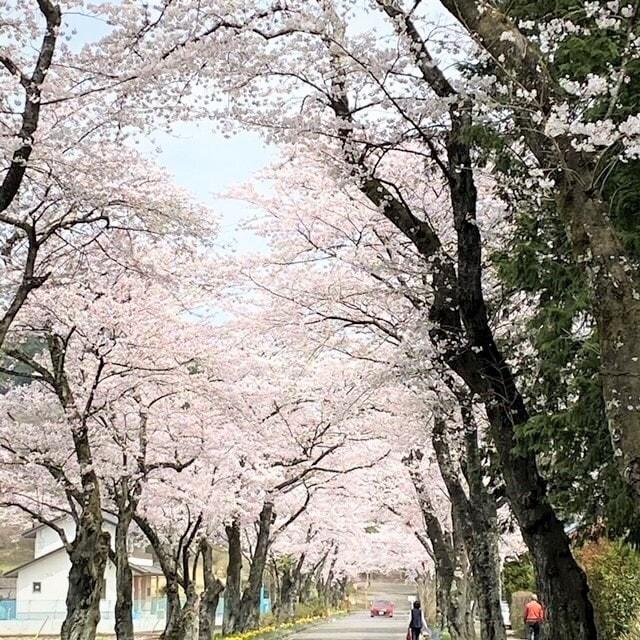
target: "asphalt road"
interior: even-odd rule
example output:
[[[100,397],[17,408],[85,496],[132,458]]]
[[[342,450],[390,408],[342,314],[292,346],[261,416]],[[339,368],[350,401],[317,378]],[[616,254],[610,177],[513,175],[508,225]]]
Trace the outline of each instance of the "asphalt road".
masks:
[[[300,632],[293,637],[297,640],[405,640],[409,616],[407,611],[401,610],[392,618],[383,617],[371,618],[369,612],[360,612],[344,617],[338,618],[329,622]]]

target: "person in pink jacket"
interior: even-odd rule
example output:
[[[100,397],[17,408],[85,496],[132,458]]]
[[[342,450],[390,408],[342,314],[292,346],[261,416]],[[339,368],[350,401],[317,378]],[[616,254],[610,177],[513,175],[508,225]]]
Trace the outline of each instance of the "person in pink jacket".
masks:
[[[528,640],[539,640],[540,634],[541,626],[544,621],[544,610],[542,606],[539,602],[535,593],[525,607],[524,614],[524,620],[527,631],[527,636]]]

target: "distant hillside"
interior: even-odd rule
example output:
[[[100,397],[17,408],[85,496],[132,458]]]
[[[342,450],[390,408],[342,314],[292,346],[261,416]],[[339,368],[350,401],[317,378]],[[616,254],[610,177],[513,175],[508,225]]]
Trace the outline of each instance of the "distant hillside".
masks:
[[[14,526],[0,525],[0,574],[13,568],[33,558],[33,539],[25,539],[20,536],[22,529]]]

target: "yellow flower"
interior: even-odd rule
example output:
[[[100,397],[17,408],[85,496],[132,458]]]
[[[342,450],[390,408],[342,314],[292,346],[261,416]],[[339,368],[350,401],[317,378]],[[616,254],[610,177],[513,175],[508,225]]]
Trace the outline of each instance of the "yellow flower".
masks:
[[[306,625],[313,622],[323,619],[323,616],[314,616],[312,617],[301,618],[291,622],[283,623],[279,625],[270,625],[253,630],[238,634],[227,636],[225,640],[252,640],[269,634],[278,631]]]

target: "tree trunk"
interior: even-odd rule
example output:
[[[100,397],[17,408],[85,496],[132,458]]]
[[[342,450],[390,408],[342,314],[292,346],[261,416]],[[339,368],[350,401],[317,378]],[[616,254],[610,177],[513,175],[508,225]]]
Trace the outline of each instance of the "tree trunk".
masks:
[[[258,532],[255,550],[251,562],[248,582],[242,595],[240,605],[239,632],[257,628],[260,620],[261,591],[262,591],[264,571],[266,566],[269,546],[269,538],[274,515],[274,504],[268,500],[263,506],[260,515]]]
[[[436,568],[435,574],[436,596],[436,625],[439,631],[443,632],[447,629],[448,623],[448,580],[447,585],[443,584],[443,579]]]
[[[199,622],[199,631],[198,636],[199,640],[211,640],[214,632],[217,611],[221,593],[224,591],[224,584],[214,575],[213,566],[213,554],[211,544],[203,538],[200,544],[200,550],[203,561],[203,567],[204,589],[200,599]]]
[[[231,524],[225,527],[228,543],[228,560],[225,593],[225,598],[223,618],[223,634],[227,635],[235,632],[238,628],[240,612],[241,588],[242,554],[240,535],[241,536],[240,524],[238,520],[234,520]]]
[[[429,311],[429,334],[439,358],[464,380],[470,391],[484,402],[505,482],[506,492],[536,567],[541,591],[549,613],[548,628],[552,636],[569,640],[597,640],[597,633],[585,575],[574,559],[563,527],[549,503],[545,484],[538,471],[534,453],[516,450],[516,428],[529,420],[522,396],[516,386],[513,372],[496,345],[483,294],[482,240],[477,222],[477,194],[468,132],[473,124],[471,99],[458,94],[433,59],[411,18],[395,0],[378,0],[379,6],[390,16],[399,35],[410,40],[416,63],[425,81],[439,97],[449,100],[450,127],[446,142],[447,165],[443,170],[448,182],[457,242],[457,261],[452,260],[430,223],[417,216],[386,182],[376,177],[353,150],[351,125],[338,129],[346,161],[366,177],[359,186],[361,191],[399,231],[409,239],[421,255],[432,278],[433,295]],[[497,11],[480,10],[477,0],[442,0],[445,7],[468,22],[467,26],[482,37],[485,30],[492,47],[512,46],[501,40],[499,23],[502,18]],[[349,125],[353,122],[346,77],[341,61],[330,51],[333,68],[331,106],[337,116]],[[534,47],[524,49],[528,61],[536,59]]]
[[[571,149],[565,155],[571,172],[561,183],[562,188],[558,197],[558,207],[567,225],[569,238],[578,260],[586,263],[593,298],[594,314],[598,328],[601,363],[600,373],[610,434],[614,452],[622,477],[632,488],[640,505],[640,277],[610,221],[606,205],[585,190],[585,185],[590,189],[594,182],[593,175],[587,169],[590,158]]]
[[[305,554],[303,553],[294,567],[288,567],[282,576],[280,588],[280,600],[281,616],[283,620],[287,621],[294,620],[296,613],[296,605],[299,600],[302,587],[302,568],[304,564]]]
[[[484,477],[477,449],[477,431],[472,415],[467,414],[464,420],[466,452],[465,463],[469,497],[467,497],[460,478],[460,473],[455,467],[449,448],[449,440],[452,436],[447,433],[444,418],[438,415],[434,417],[433,444],[440,470],[448,491],[473,574],[480,620],[481,640],[506,640],[506,633],[502,617],[499,578],[499,563],[497,516],[495,501],[484,485]]]
[[[147,519],[138,514],[134,513],[133,518],[149,540],[158,558],[166,583],[165,588],[167,603],[167,613],[165,627],[161,635],[162,640],[195,640],[198,634],[198,595],[195,589],[194,579],[191,578],[190,569],[191,547],[202,523],[202,512],[193,522],[190,518],[177,546],[172,546],[161,541],[159,535]],[[180,596],[181,587],[185,595],[185,603],[181,607]]]
[[[124,507],[118,509],[118,521],[116,526],[115,543],[116,587],[115,620],[114,628],[117,640],[133,640],[134,636],[133,619],[133,578],[128,556],[127,541],[129,528],[132,517],[132,513],[128,510]]]
[[[162,640],[195,640],[198,636],[199,611],[198,604],[199,599],[193,581],[188,584],[183,605],[180,600],[180,582],[177,574],[165,574],[166,585],[167,613],[165,627],[161,635]]]
[[[464,550],[454,537],[445,532],[437,517],[418,467],[419,462],[422,458],[422,452],[415,450],[404,460],[415,488],[426,529],[433,553],[436,575],[438,608],[443,619],[439,621],[440,626],[448,628],[452,640],[472,640],[475,636],[473,625],[469,628],[467,617],[469,606],[467,585],[464,567],[467,561]]]
[[[329,608],[329,588],[333,580],[335,566],[337,562],[337,557],[338,549],[334,548],[333,553],[333,557],[329,566],[326,578],[322,578],[322,574],[325,562],[323,561],[321,565],[318,568],[316,575],[316,589],[319,602],[324,612],[328,612]]]
[[[80,471],[81,491],[73,498],[80,503],[80,515],[77,519],[74,541],[66,545],[71,564],[66,601],[66,616],[61,628],[61,640],[94,640],[100,616],[99,606],[104,582],[104,574],[110,548],[110,536],[103,529],[100,480],[94,468],[91,445],[87,423],[94,396],[104,365],[102,359],[96,371],[84,412],[79,411],[66,374],[65,364],[67,340],[59,335],[50,333],[47,337],[47,347],[55,375],[49,381],[56,394],[70,426],[76,460]]]
[[[518,450],[515,428],[530,420],[510,367],[495,343],[482,291],[482,246],[480,233],[476,220],[476,193],[468,144],[465,140],[464,128],[472,123],[469,110],[457,129],[452,130],[448,144],[451,197],[458,248],[458,302],[464,331],[461,326],[458,345],[469,345],[459,350],[451,350],[451,340],[456,331],[452,325],[447,332],[446,345],[441,341],[445,337],[437,332],[433,336],[441,345],[447,363],[465,382],[470,391],[482,398],[489,421],[491,435],[497,451],[510,504],[535,564],[541,594],[548,613],[547,629],[552,636],[569,640],[597,640],[597,634],[586,576],[573,557],[568,538],[549,501],[545,483],[538,470],[534,452]],[[431,309],[442,331],[444,327],[439,321],[439,309]],[[450,309],[445,314],[449,320]]]
[[[199,634],[199,598],[193,581],[190,581],[187,587],[185,597],[185,601],[182,607],[180,625],[180,633],[175,640],[198,640]]]
[[[453,526],[452,539],[455,567],[451,592],[449,598],[451,603],[452,619],[453,626],[457,629],[457,638],[472,640],[476,639],[475,622],[474,584],[471,576],[468,557],[461,531],[461,523],[454,510],[452,510],[452,520]]]
[[[271,580],[271,611],[275,618],[280,622],[282,615],[281,607],[282,595],[282,582],[278,565],[276,558],[272,557],[271,559],[269,572]]]
[[[71,565],[69,573],[66,601],[66,616],[61,629],[61,640],[94,640],[100,616],[99,606],[103,588],[104,574],[109,552],[110,542],[108,533],[102,530],[102,516],[99,502],[92,501],[96,509],[84,509],[69,554]]]
[[[279,621],[287,621],[292,619],[294,615],[296,591],[292,567],[285,567],[282,572],[280,578],[278,607],[276,616]]]
[[[301,578],[300,601],[304,603],[309,601],[312,596],[312,591],[313,583],[314,571],[310,571],[310,572]]]
[[[167,605],[165,626],[160,638],[164,640],[181,640],[182,628],[182,606],[180,600],[180,588],[178,576],[175,572],[166,572],[163,570],[165,581],[165,590]]]
[[[285,565],[282,570],[281,575],[277,576],[278,594],[278,599],[277,616],[278,620],[287,621],[293,620],[295,616],[295,610],[300,594],[302,587],[302,569],[305,559],[305,554],[302,554],[295,564],[291,563]]]
[[[609,205],[597,199],[603,177],[602,159],[598,153],[576,151],[569,136],[551,141],[543,134],[544,124],[535,126],[527,114],[519,123],[524,138],[543,169],[550,169],[557,180],[557,204],[565,222],[574,252],[585,261],[589,271],[595,316],[598,328],[602,363],[601,372],[608,422],[614,450],[619,453],[620,471],[640,500],[640,431],[637,426],[640,415],[640,278],[616,231],[610,222]],[[489,6],[481,8],[475,0],[441,0],[443,4],[492,55],[494,59],[504,59],[506,73],[527,89],[534,89],[545,111],[550,112],[549,96],[558,90],[549,62],[539,48],[528,40],[504,12]],[[585,638],[595,637],[595,627],[592,620],[582,622],[576,627],[569,619],[567,629],[574,633],[585,632]],[[581,607],[578,615],[588,615],[591,606]]]
[[[67,613],[61,629],[61,640],[94,640],[100,616],[99,606],[104,584],[104,575],[110,548],[110,535],[102,529],[103,521],[99,479],[93,468],[93,461],[87,426],[87,416],[79,414],[65,373],[60,376],[56,390],[59,398],[72,423],[72,436],[77,460],[80,466],[83,504],[74,540],[71,546],[70,558],[71,564],[66,601]],[[48,345],[52,363],[57,371],[64,371],[65,343],[59,336],[48,336]]]
[[[418,598],[421,604],[426,619],[431,625],[439,619],[437,599],[437,588],[435,575],[429,570],[423,567],[423,571],[416,579]]]
[[[347,598],[347,591],[348,581],[346,577],[339,579],[333,591],[334,596],[333,605],[335,609],[339,609],[343,607]]]

